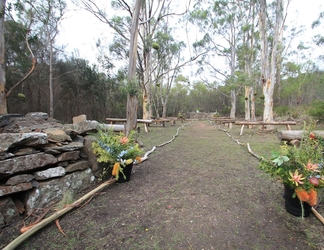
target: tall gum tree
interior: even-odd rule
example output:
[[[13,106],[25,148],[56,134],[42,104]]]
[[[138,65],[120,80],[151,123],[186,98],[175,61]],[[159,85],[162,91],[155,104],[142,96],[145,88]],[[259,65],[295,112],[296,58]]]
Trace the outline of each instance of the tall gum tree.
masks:
[[[273,99],[274,89],[276,82],[276,77],[278,66],[278,55],[279,47],[282,41],[282,37],[285,20],[284,15],[284,0],[275,0],[275,23],[273,33],[271,52],[269,52],[269,44],[268,37],[270,30],[268,27],[268,23],[270,22],[267,17],[267,0],[260,0],[260,13],[259,18],[260,36],[261,72],[261,81],[264,99],[264,104],[263,121],[268,122],[273,120],[273,103],[274,105]],[[288,6],[291,0],[288,0],[287,2],[286,11],[288,8]]]
[[[201,62],[200,74],[203,71],[210,75],[210,78],[216,79],[222,85],[228,85],[229,93],[227,96],[230,100],[230,117],[235,119],[236,113],[237,94],[242,87],[236,73],[239,67],[238,47],[242,47],[243,39],[242,28],[247,22],[246,20],[250,18],[247,11],[251,1],[244,1],[242,4],[241,1],[208,0],[204,0],[196,3],[194,10],[191,13],[190,18],[191,22],[199,26],[200,30],[204,34],[203,38],[195,43],[196,48],[209,48],[209,52]],[[219,61],[225,62],[226,67],[219,66]],[[208,79],[200,79],[207,83],[209,83]]]
[[[143,119],[149,119],[152,117],[151,88],[154,81],[152,63],[152,46],[154,42],[153,38],[159,27],[161,21],[170,16],[179,16],[184,14],[187,10],[187,0],[185,4],[181,3],[181,5],[175,1],[167,0],[156,1],[152,0],[145,0],[147,1],[142,1],[138,33],[137,66],[137,79],[139,79],[142,93],[143,103]],[[115,16],[102,6],[101,5],[103,2],[92,0],[73,0],[79,5],[91,13],[115,31],[115,41],[119,42],[110,47],[117,53],[122,53],[124,54],[117,57],[124,58],[128,57],[128,50],[122,49],[122,45],[130,42],[130,19],[134,17],[133,9],[129,3],[129,1],[116,0],[111,2],[113,7],[117,13]]]

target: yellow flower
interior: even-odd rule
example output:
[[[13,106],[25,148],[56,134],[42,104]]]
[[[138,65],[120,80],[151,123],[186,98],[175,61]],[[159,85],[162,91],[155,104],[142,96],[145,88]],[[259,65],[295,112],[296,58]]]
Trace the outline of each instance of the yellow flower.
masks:
[[[299,174],[298,171],[297,169],[293,174],[290,170],[289,173],[291,177],[291,178],[288,179],[293,182],[297,187],[298,185],[299,184],[304,184],[304,182],[300,181],[305,179],[306,178],[301,176],[303,176],[303,174]]]
[[[126,160],[125,164],[126,162],[126,166],[127,165],[131,164],[133,161],[132,159],[127,159],[129,160]]]

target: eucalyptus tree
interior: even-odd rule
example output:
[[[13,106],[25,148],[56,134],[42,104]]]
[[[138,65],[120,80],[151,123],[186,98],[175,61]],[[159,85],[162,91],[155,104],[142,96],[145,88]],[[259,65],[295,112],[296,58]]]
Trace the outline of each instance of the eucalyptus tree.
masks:
[[[154,40],[157,47],[154,53],[152,53],[152,70],[154,79],[152,79],[155,84],[153,84],[153,92],[152,99],[154,100],[156,109],[156,117],[161,117],[157,108],[160,102],[162,109],[162,117],[167,117],[167,107],[170,91],[173,83],[175,79],[179,73],[181,61],[181,53],[185,47],[184,41],[176,41],[174,37],[171,34],[171,29],[166,20],[164,28],[163,28],[158,31],[154,37]]]
[[[321,12],[316,20],[314,21],[313,22],[311,26],[313,30],[314,29],[319,27],[323,27],[323,23],[322,22],[324,18],[324,12]],[[316,45],[320,46],[324,44],[324,37],[321,31],[321,34],[315,35],[313,39]]]
[[[278,58],[281,63],[280,56],[280,47],[282,44],[283,33],[285,20],[284,13],[284,0],[277,0],[273,3],[275,4],[274,23],[271,23],[271,20],[267,17],[271,16],[268,12],[268,6],[266,0],[260,0],[260,16],[259,20],[260,42],[261,71],[261,82],[264,99],[263,121],[273,121],[273,97],[277,74],[280,73],[278,69],[279,65]],[[269,37],[270,31],[272,34],[272,43],[269,42]],[[291,0],[287,0],[286,12],[289,4]]]
[[[33,55],[33,53],[30,48],[28,42],[29,41],[28,37],[29,31],[27,26],[22,29],[18,25],[14,28],[18,28],[17,34],[22,35],[18,33],[24,30],[25,41],[29,51],[32,56],[32,66],[28,73],[12,86],[8,87],[6,83],[5,69],[6,59],[5,54],[6,56],[5,31],[5,13],[8,17],[13,6],[14,5],[16,9],[19,9],[22,5],[20,1],[16,1],[13,5],[11,2],[7,3],[5,1],[1,1],[0,4],[0,62],[0,114],[7,114],[8,111],[7,106],[7,98],[11,95],[12,91],[24,82],[31,74],[34,70],[36,66],[37,62],[36,58]],[[9,27],[7,24],[7,28],[11,28],[15,26],[13,21],[10,26],[10,19],[9,22]]]
[[[255,59],[254,54],[254,43],[255,11],[255,1],[232,1],[218,0],[214,1],[206,0],[197,2],[194,9],[191,13],[190,20],[199,26],[201,32],[204,34],[201,40],[195,43],[196,48],[209,48],[209,53],[205,55],[204,60],[201,60],[201,67],[199,73],[205,71],[212,78],[223,84],[230,86],[230,96],[231,104],[230,117],[235,119],[236,107],[236,102],[237,94],[242,87],[243,83],[239,81],[236,72],[239,70],[247,71],[246,75],[251,75],[253,64]],[[206,82],[210,82],[207,77],[200,79]]]
[[[38,35],[43,37],[46,52],[48,57],[47,60],[49,67],[49,116],[54,118],[54,98],[53,75],[53,65],[55,46],[55,41],[56,37],[59,33],[59,25],[65,13],[66,9],[66,2],[63,0],[25,0],[27,4],[24,10],[26,14],[34,24],[34,28],[38,30]]]
[[[4,35],[5,31],[4,27],[5,19],[5,10],[6,0],[0,0],[0,114],[7,114],[7,104],[5,87],[6,83],[5,72],[5,42]]]
[[[182,4],[180,8],[181,12],[177,13],[170,11],[176,9],[174,6],[180,7],[175,1],[167,0],[156,1],[152,0],[142,1],[142,7],[139,16],[140,19],[138,31],[139,33],[137,55],[137,78],[141,88],[143,97],[143,118],[146,119],[152,116],[151,96],[152,76],[151,60],[152,48],[154,42],[153,38],[161,21],[167,17],[174,15],[181,15],[185,12],[187,7]],[[117,0],[112,2],[112,7],[118,14],[109,16],[109,9],[103,7],[103,1],[87,0],[74,0],[78,5],[83,7],[115,31],[114,44],[110,47],[114,53],[123,53],[123,55],[118,55],[119,58],[127,59],[130,54],[128,49],[130,42],[130,34],[134,31],[131,25],[134,14],[134,10],[129,3],[130,1]],[[131,81],[131,84],[134,85],[138,81]]]

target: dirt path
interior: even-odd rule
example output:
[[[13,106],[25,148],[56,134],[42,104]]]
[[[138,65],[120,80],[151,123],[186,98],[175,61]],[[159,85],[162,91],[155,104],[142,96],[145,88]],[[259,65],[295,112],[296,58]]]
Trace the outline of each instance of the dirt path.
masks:
[[[114,184],[84,207],[76,210],[61,218],[60,223],[68,237],[63,236],[54,225],[49,226],[28,240],[20,249],[81,249],[228,249],[323,249],[323,232],[316,232],[317,236],[310,242],[309,235],[310,223],[319,224],[315,218],[300,219],[292,216],[285,212],[283,199],[281,198],[282,186],[266,178],[257,168],[257,160],[244,148],[233,141],[223,132],[206,122],[195,122],[179,131],[179,135],[173,142],[156,150],[148,160],[137,166],[130,182],[121,184]],[[321,238],[322,242],[316,241]]]

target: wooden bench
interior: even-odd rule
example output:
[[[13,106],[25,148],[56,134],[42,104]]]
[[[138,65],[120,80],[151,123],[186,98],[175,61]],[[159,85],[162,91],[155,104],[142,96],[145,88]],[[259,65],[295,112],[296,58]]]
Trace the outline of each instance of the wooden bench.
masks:
[[[125,118],[106,118],[106,121],[111,124],[122,123],[126,123],[127,121],[127,119]],[[137,119],[137,123],[143,123],[148,124],[152,123],[153,120],[139,119]]]
[[[221,123],[230,128],[232,128],[232,124],[235,123],[236,119],[235,119],[228,117],[214,117],[209,120],[211,120],[215,122],[216,123]]]
[[[256,121],[235,121],[236,126],[237,125],[241,125],[240,135],[244,134],[243,133],[244,125],[260,125],[264,126],[269,125],[286,125],[287,129],[290,130],[291,130],[290,125],[296,125],[297,123],[293,121],[277,121],[279,122],[274,121],[270,122]]]
[[[154,118],[152,122],[153,123],[157,124],[158,123],[162,124],[160,125],[164,127],[165,127],[165,122],[170,122],[172,126],[173,125],[177,123],[176,122],[177,118]]]

